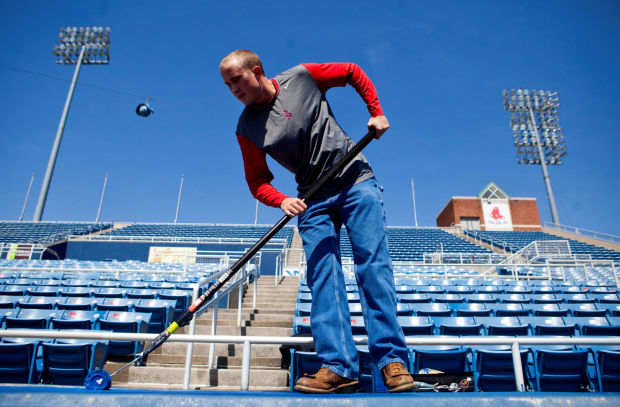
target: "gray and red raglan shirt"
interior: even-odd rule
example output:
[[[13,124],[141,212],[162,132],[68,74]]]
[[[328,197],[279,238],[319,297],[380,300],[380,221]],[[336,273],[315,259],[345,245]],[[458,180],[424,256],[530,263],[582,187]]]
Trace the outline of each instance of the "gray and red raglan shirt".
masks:
[[[246,106],[239,119],[236,132],[242,153],[246,180],[254,197],[266,205],[278,207],[287,196],[271,185],[273,176],[267,165],[266,153],[294,174],[300,196],[304,194],[320,176],[329,170],[354,144],[337,123],[326,99],[325,92],[332,87],[351,85],[363,99],[372,117],[383,114],[374,85],[358,65],[350,63],[328,63],[324,64],[303,64],[294,67],[272,78],[277,93],[270,103],[264,106]],[[373,177],[372,169],[361,153],[333,179],[319,194],[317,198],[332,196],[357,183]]]

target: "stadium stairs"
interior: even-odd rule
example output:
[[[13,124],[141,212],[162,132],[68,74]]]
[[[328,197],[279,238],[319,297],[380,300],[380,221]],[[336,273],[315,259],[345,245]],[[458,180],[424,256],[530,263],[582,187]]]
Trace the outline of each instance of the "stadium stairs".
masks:
[[[299,281],[297,277],[285,277],[281,284],[275,287],[272,275],[258,278],[256,309],[252,309],[253,299],[253,289],[250,285],[243,301],[241,327],[237,327],[237,309],[219,309],[217,317],[217,335],[263,336],[291,336]],[[132,366],[114,377],[114,387],[142,389],[182,389],[183,385],[185,359],[187,344],[168,342],[149,355],[146,366]],[[216,367],[209,369],[208,364],[210,344],[194,344],[190,389],[239,391],[241,378],[242,345],[215,344],[215,353]],[[288,382],[288,370],[281,369],[281,355],[278,345],[253,345],[251,350],[250,391],[289,391]],[[199,317],[196,326],[196,334],[207,335],[211,334],[212,309]],[[116,371],[131,359],[108,360],[104,368],[111,373]],[[185,332],[186,327],[179,330],[177,334]]]

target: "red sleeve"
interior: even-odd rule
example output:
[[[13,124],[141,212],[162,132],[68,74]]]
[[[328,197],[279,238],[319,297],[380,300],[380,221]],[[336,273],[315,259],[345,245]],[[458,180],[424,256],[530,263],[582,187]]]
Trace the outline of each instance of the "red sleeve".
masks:
[[[343,87],[347,84],[351,85],[363,99],[372,117],[382,115],[383,113],[374,84],[371,81],[361,68],[357,65],[352,63],[327,63],[321,64],[311,63],[301,64],[307,69],[323,93],[332,87]]]
[[[274,178],[267,165],[266,158],[266,153],[261,150],[247,138],[237,134],[237,139],[241,149],[243,160],[246,180],[253,196],[266,205],[274,207],[279,207],[282,201],[289,196],[282,193],[272,186],[271,182]]]

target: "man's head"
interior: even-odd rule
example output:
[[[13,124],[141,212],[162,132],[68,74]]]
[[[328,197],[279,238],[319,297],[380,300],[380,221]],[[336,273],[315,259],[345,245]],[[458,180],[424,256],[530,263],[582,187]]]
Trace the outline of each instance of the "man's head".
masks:
[[[248,50],[238,50],[229,54],[220,62],[219,69],[224,82],[229,88],[235,97],[241,101],[244,105],[261,104],[269,101],[272,96],[269,91],[269,81],[265,76],[261,60],[256,54]]]

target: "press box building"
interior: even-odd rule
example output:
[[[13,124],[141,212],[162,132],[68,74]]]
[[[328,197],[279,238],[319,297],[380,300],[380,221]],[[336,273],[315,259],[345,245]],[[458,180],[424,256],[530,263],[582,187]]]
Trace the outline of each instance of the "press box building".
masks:
[[[537,231],[541,230],[540,218],[535,198],[519,198],[511,197],[492,181],[475,197],[467,197],[453,196],[436,218],[436,226],[441,227],[459,227],[463,230],[482,230],[490,231],[494,230],[511,231]]]

